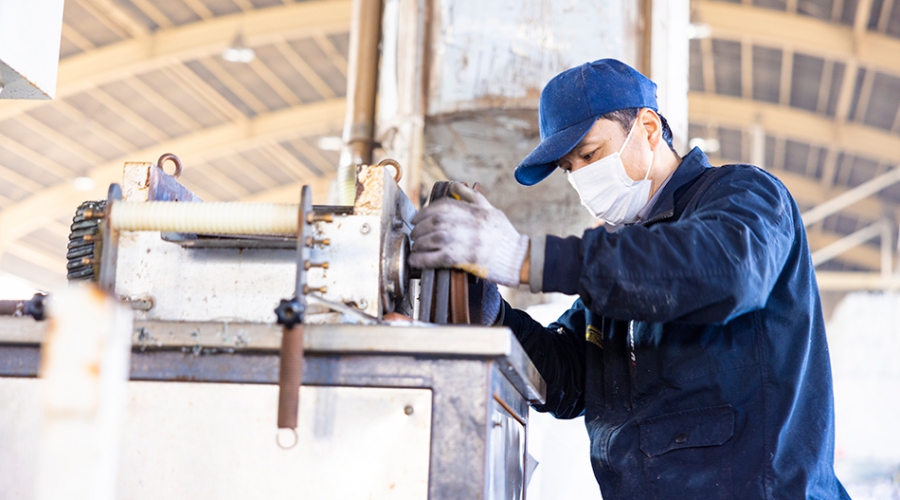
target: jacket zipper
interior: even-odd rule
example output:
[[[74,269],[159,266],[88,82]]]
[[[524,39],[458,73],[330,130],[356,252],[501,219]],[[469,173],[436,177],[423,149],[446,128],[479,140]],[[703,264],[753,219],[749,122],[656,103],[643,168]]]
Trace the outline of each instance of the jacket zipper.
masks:
[[[666,219],[671,218],[674,214],[674,210],[670,210],[665,212],[647,220],[636,223],[636,225],[644,226],[645,227],[650,224]]]

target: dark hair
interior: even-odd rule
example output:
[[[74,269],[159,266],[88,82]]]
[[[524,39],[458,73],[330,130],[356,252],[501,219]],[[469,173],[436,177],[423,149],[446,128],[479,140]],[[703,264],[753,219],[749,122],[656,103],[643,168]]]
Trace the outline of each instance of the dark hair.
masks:
[[[630,130],[639,113],[642,108],[626,108],[614,111],[602,115],[600,118],[614,121],[620,124],[626,133]],[[662,114],[658,113],[662,126],[662,137],[672,151],[674,152],[672,132],[667,121]]]

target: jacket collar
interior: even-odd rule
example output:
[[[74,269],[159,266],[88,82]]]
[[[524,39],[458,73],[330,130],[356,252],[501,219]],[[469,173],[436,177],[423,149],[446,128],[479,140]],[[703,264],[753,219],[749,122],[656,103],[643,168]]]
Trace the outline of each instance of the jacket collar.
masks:
[[[681,188],[689,186],[708,168],[713,168],[707,157],[699,148],[695,147],[686,155],[682,159],[681,163],[672,174],[672,177],[665,186],[649,216],[642,224],[670,217],[674,214],[676,195]]]

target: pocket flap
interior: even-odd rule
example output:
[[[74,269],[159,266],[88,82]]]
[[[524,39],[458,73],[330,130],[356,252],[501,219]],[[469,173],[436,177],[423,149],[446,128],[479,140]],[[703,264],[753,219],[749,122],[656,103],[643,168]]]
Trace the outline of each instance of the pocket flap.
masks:
[[[734,433],[734,410],[731,404],[700,408],[671,413],[644,420],[638,423],[640,431],[640,448],[649,457],[659,456],[673,450],[684,448],[718,446],[728,441]]]

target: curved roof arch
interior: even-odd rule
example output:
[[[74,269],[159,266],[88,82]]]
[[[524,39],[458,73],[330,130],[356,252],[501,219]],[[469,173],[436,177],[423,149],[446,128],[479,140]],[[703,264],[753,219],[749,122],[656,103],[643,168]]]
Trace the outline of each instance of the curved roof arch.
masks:
[[[319,137],[338,135],[344,118],[348,43],[350,24],[350,0],[275,1],[245,0],[66,0],[57,93],[55,101],[0,101],[0,259],[0,274],[13,274],[40,288],[52,288],[65,281],[65,246],[73,208],[83,200],[104,198],[107,184],[121,180],[121,166],[128,161],[153,161],[166,151],[180,155],[186,167],[181,181],[207,200],[293,200],[301,184],[312,184],[323,201],[337,161],[336,153],[318,148]],[[239,32],[257,56],[248,64],[227,62],[220,55]],[[95,188],[84,192],[76,188],[75,178],[90,178]]]
[[[692,4],[692,23],[709,25],[710,37],[691,40],[690,103],[690,137],[716,140],[719,148],[708,152],[716,163],[745,162],[760,164],[783,179],[803,209],[816,205],[900,165],[900,47],[900,3],[880,0],[748,0],[740,1],[696,0]],[[847,208],[808,228],[811,246],[818,249],[885,217],[896,226],[900,218],[900,185],[892,185],[870,198]],[[878,270],[882,262],[875,240],[820,266],[819,270]]]

